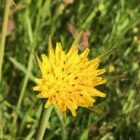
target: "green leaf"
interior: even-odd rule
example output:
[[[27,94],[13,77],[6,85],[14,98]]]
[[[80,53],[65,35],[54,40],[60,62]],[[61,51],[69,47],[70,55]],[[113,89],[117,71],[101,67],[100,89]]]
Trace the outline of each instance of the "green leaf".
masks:
[[[114,48],[110,49],[104,53],[97,57],[101,60],[101,61],[105,59],[105,58],[110,56],[110,55],[118,50],[118,48]]]
[[[14,58],[13,57],[9,57],[9,59],[14,65],[14,66],[25,74],[27,71],[27,70],[24,66],[24,65],[19,62]],[[33,79],[35,79],[33,75],[32,74],[31,72],[29,75],[30,81],[31,79],[34,83],[35,80]]]
[[[94,111],[99,114],[104,116],[105,114],[105,113],[94,105],[93,106],[88,108],[93,111]]]
[[[79,44],[83,31],[82,31],[79,33],[78,34],[75,39],[73,43],[72,42],[72,47],[73,45],[77,46]]]
[[[88,129],[85,129],[80,138],[80,140],[88,140],[89,131],[89,127]]]
[[[36,52],[35,53],[35,58],[38,65],[42,64],[41,63],[41,61],[38,56]]]

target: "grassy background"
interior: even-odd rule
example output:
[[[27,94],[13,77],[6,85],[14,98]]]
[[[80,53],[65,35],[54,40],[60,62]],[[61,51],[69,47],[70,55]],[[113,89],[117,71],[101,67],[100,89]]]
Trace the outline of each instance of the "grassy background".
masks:
[[[96,105],[105,111],[105,116],[101,116],[87,109],[82,108],[78,109],[77,117],[72,117],[69,112],[64,123],[58,113],[53,109],[45,135],[44,140],[60,140],[64,137],[69,140],[140,140],[140,54],[140,5],[139,0],[88,0],[75,0],[70,4],[65,0],[65,2],[61,0],[23,0],[25,1],[15,0],[16,6],[13,5],[10,10],[10,16],[8,24],[3,66],[2,81],[0,84],[0,140],[8,140],[12,139],[17,140],[30,140],[34,139],[36,130],[41,112],[42,102],[36,98],[36,93],[31,90],[34,85],[34,76],[40,75],[34,56],[34,50],[39,54],[47,52],[48,37],[51,33],[53,40],[53,45],[57,41],[61,41],[64,49],[68,50],[77,32],[83,30],[83,33],[79,49],[82,50],[87,47],[91,48],[90,57],[95,57],[115,47],[113,54],[103,60],[102,65],[107,71],[105,75],[107,77],[108,81],[105,86],[98,87],[108,95],[103,99],[98,99]],[[1,32],[5,5],[5,1],[0,1],[0,30]]]

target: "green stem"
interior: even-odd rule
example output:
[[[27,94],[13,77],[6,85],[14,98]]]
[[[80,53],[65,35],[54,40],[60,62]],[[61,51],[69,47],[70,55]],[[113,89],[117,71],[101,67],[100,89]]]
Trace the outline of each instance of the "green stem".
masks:
[[[25,92],[28,82],[30,73],[32,68],[33,58],[33,50],[30,54],[28,62],[27,72],[24,79],[22,88],[20,94],[19,99],[17,104],[16,113],[16,114],[13,121],[13,124],[12,127],[13,125],[12,129],[15,127],[17,122],[18,116],[20,109],[24,96]],[[14,137],[16,133],[16,131],[14,128],[15,131],[12,130]]]
[[[31,52],[29,57],[28,66],[27,72],[25,76],[25,77],[22,88],[19,99],[17,104],[17,108],[16,112],[18,113],[20,109],[21,104],[24,96],[25,91],[29,78],[30,73],[32,68],[33,56],[33,52]]]
[[[9,14],[10,12],[11,0],[6,0],[6,5],[4,14],[4,18],[3,23],[2,32],[0,46],[0,83],[2,79],[2,69],[3,61],[4,53],[6,38],[7,29],[8,23]]]
[[[53,108],[53,106],[51,106],[47,109],[44,108],[44,104],[42,110],[42,111],[39,123],[38,130],[37,131],[35,140],[43,140],[43,137],[45,133],[46,127],[48,123],[49,118]]]
[[[3,118],[4,118],[4,114],[3,111],[4,113],[3,108],[3,104],[0,104],[0,139],[4,139],[4,134],[3,130],[4,128],[4,124],[5,122]]]
[[[64,118],[63,119],[62,114],[60,112],[60,110],[59,110],[54,106],[55,111],[60,121],[62,129],[62,140],[66,140],[67,139],[66,136],[66,132]]]

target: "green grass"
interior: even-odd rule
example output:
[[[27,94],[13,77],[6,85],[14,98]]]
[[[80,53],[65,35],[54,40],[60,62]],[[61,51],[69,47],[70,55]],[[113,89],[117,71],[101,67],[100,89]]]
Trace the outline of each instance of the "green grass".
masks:
[[[0,84],[0,139],[5,140],[33,140],[35,137],[43,103],[36,98],[36,93],[31,89],[34,85],[34,77],[40,75],[39,69],[34,56],[35,51],[40,56],[41,53],[47,53],[48,39],[51,33],[54,47],[57,41],[61,41],[64,49],[67,51],[74,39],[68,28],[68,24],[72,25],[71,29],[78,33],[82,30],[85,32],[90,32],[90,36],[81,40],[81,51],[84,47],[88,47],[91,49],[89,57],[92,58],[101,55],[111,49],[114,50],[110,56],[104,58],[101,64],[101,67],[105,67],[107,71],[105,75],[108,81],[105,85],[98,88],[107,94],[106,98],[100,99],[97,100],[96,105],[100,107],[105,112],[105,116],[101,116],[90,110],[82,108],[78,109],[76,117],[72,117],[70,113],[67,113],[67,117],[64,123],[59,113],[54,108],[51,114],[44,138],[44,140],[61,140],[64,134],[67,140],[139,140],[140,136],[140,65],[140,5],[139,0],[117,0],[87,0],[89,1],[81,0],[82,1],[75,0],[73,4],[67,4],[60,0],[35,0],[37,1],[29,0],[23,1],[15,0],[16,6],[13,5],[10,10],[10,18],[11,22],[9,22],[4,53],[4,60],[2,70],[2,81]],[[2,38],[2,33],[5,5],[5,1],[0,1],[0,42]],[[8,29],[13,25],[13,30]],[[113,66],[114,70],[110,70]]]

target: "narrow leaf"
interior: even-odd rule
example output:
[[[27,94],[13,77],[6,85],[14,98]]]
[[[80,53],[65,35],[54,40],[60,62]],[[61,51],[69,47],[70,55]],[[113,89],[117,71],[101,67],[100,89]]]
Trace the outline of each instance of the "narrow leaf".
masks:
[[[42,64],[41,63],[41,62],[36,52],[35,53],[35,59],[38,65]]]
[[[27,70],[24,66],[24,65],[19,62],[14,58],[13,57],[9,57],[9,60],[13,63],[16,68],[17,66],[17,70],[18,69],[24,73],[28,72],[27,71]],[[29,77],[32,81],[36,81],[33,79],[35,79],[33,75],[32,74],[31,72],[29,75]]]
[[[51,35],[49,35],[49,48],[53,48],[52,42]]]
[[[75,39],[73,43],[72,42],[72,47],[73,45],[77,46],[78,45],[81,38],[83,32],[81,30],[80,34],[79,32]]]
[[[105,114],[105,113],[94,105],[93,106],[88,108],[93,111],[94,111],[99,114],[104,116]]]
[[[105,59],[105,58],[109,56],[113,53],[117,51],[117,48],[114,48],[110,49],[101,55],[97,57],[101,60],[101,61]]]

